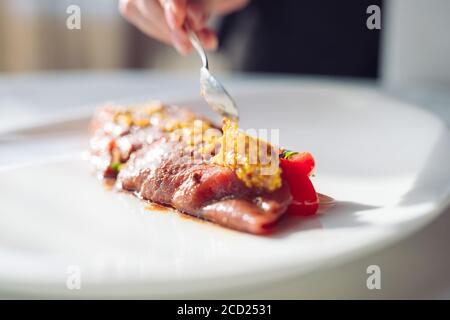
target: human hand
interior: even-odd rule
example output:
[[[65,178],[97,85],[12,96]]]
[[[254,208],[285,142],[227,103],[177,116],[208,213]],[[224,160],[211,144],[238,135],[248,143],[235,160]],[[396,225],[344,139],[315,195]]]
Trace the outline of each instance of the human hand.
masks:
[[[186,54],[191,51],[192,47],[184,26],[186,22],[196,34],[205,49],[210,50],[215,50],[218,45],[217,37],[214,31],[207,27],[206,23],[212,14],[225,14],[239,9],[245,6],[249,0],[120,0],[119,9],[123,16],[147,35],[167,44],[171,44],[182,54]]]

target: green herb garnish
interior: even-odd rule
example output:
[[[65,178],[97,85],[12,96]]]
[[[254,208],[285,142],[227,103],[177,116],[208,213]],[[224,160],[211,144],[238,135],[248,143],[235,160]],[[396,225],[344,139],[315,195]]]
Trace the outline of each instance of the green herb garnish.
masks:
[[[119,162],[115,162],[111,164],[111,169],[116,172],[119,172],[121,167],[121,163]]]
[[[287,160],[291,158],[294,155],[299,153],[294,151],[288,150],[283,150],[280,155],[279,157],[283,159],[287,159]]]

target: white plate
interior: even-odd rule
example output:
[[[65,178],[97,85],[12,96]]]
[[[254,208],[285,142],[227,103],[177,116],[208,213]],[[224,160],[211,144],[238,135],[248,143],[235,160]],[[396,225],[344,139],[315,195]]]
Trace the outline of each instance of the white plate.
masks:
[[[314,182],[318,191],[338,200],[335,208],[317,217],[305,219],[287,219],[282,221],[279,232],[269,237],[254,236],[229,230],[207,223],[185,218],[174,212],[159,212],[145,209],[145,205],[131,196],[105,190],[93,177],[88,164],[78,156],[0,170],[0,289],[31,293],[59,294],[70,296],[117,296],[176,297],[215,291],[241,289],[336,264],[386,245],[418,229],[438,214],[449,203],[450,159],[449,131],[441,121],[423,110],[394,100],[374,90],[359,86],[328,83],[306,83],[277,82],[259,84],[257,88],[242,90],[235,95],[241,109],[242,127],[247,128],[280,128],[280,140],[285,147],[297,150],[309,150],[316,156],[317,166]],[[69,290],[66,285],[77,276],[81,272],[81,290]],[[85,136],[86,121],[77,121],[79,138]],[[199,101],[188,102],[203,112],[205,106]]]

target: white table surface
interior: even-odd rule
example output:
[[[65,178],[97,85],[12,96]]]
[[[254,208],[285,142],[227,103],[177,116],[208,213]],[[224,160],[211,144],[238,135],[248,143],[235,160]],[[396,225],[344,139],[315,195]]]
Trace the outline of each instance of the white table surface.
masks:
[[[195,96],[198,92],[198,74],[164,74],[152,72],[119,72],[97,73],[70,72],[27,75],[0,75],[0,167],[29,160],[31,153],[34,160],[49,155],[61,155],[68,146],[75,149],[83,148],[85,142],[76,140],[65,141],[65,147],[61,143],[65,137],[47,137],[45,141],[21,139],[14,141],[2,139],[2,132],[26,126],[33,122],[70,116],[89,111],[92,104],[132,97],[154,97],[162,100],[182,96]],[[443,214],[429,225],[413,235],[387,248],[344,264],[317,271],[295,279],[288,279],[284,282],[257,288],[252,288],[245,292],[227,292],[202,298],[289,298],[351,298],[450,299],[450,207]],[[416,90],[389,91],[388,93],[406,101],[422,106],[441,117],[446,123],[450,125],[450,93],[443,90]],[[279,78],[238,75],[234,77],[221,77],[230,91],[242,89],[248,81],[275,81]],[[380,265],[383,284],[381,290],[368,290],[366,286],[366,267],[373,264]],[[20,294],[8,292],[0,292],[0,298],[23,298]],[[291,81],[308,81],[308,78],[290,78]],[[369,86],[376,86],[376,83],[364,82]]]

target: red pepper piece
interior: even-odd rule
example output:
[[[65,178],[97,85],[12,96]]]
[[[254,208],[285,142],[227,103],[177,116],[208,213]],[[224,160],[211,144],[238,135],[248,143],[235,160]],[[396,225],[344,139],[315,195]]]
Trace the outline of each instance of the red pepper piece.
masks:
[[[289,184],[293,200],[287,211],[290,214],[305,216],[313,215],[317,212],[319,205],[319,201],[318,196],[309,177],[315,166],[315,161],[311,154],[306,152],[300,153],[295,153],[283,151],[280,155],[280,165],[283,172],[283,177]]]

